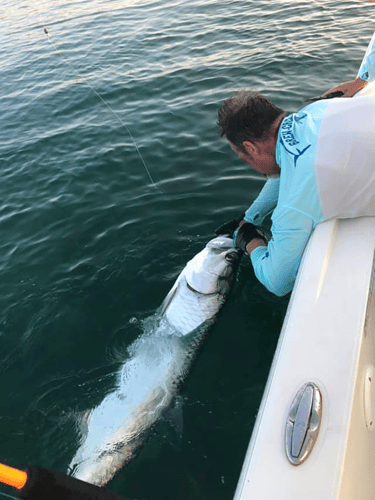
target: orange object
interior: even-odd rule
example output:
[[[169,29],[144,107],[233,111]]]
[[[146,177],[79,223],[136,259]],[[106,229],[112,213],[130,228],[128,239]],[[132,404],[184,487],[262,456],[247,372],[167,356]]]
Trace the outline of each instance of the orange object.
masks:
[[[25,485],[27,480],[27,476],[26,472],[1,464],[0,465],[0,482],[4,483],[7,485],[20,489]]]

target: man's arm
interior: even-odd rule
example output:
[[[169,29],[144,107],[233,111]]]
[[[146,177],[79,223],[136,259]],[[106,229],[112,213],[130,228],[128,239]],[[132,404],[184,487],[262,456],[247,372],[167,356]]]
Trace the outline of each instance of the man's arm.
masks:
[[[260,239],[253,239],[247,246],[256,276],[269,291],[279,296],[284,295],[292,290],[305,247],[312,231],[314,226],[312,219],[303,213],[285,208],[277,209],[276,216],[272,226],[272,237],[267,246]]]
[[[258,238],[253,238],[246,246],[246,250],[247,254],[251,254],[254,249],[261,246],[267,246],[267,245],[262,239]]]
[[[275,208],[277,204],[279,192],[279,188],[280,178],[272,178],[267,180],[267,181],[259,194],[245,214],[244,221],[252,223],[257,226],[261,226],[266,216],[272,212]]]
[[[360,67],[357,75],[357,79],[360,79],[368,82],[375,80],[375,33],[374,33],[363,60]]]
[[[343,91],[343,97],[352,97],[360,90],[370,81],[375,80],[375,33],[370,43],[360,67],[356,79],[344,82],[334,87],[323,94],[322,97],[326,97],[327,95],[336,91]]]
[[[330,94],[339,91],[343,92],[343,95],[340,97],[351,97],[353,96],[366,85],[367,85],[367,81],[357,77],[355,80],[351,80],[340,84],[334,87],[323,93],[321,97],[324,98]]]

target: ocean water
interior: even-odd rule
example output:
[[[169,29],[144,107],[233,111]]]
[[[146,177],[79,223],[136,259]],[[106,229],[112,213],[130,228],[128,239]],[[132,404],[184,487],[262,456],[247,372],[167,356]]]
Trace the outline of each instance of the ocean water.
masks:
[[[142,321],[156,311],[187,261],[205,245],[221,222],[239,216],[255,198],[265,181],[236,158],[216,131],[217,106],[233,91],[246,88],[261,91],[290,113],[302,107],[306,98],[314,96],[340,82],[354,78],[375,27],[375,3],[364,0],[219,0],[27,0],[3,0],[0,10],[0,380],[0,462],[21,467],[28,463],[65,471],[78,446],[77,422],[84,411],[99,403],[114,386],[116,373],[127,355],[127,348],[142,332]],[[229,499],[233,496],[289,298],[275,298],[256,281],[249,262],[243,261],[232,293],[179,394],[178,410],[162,418],[140,453],[107,487],[133,499]]]

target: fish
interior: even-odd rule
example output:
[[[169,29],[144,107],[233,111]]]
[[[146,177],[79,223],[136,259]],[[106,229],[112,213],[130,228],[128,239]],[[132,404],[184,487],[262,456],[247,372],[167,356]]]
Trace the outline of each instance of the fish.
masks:
[[[194,359],[207,333],[225,302],[234,282],[242,252],[234,247],[231,237],[221,235],[209,241],[204,248],[187,263],[160,307],[155,314],[145,320],[142,333],[128,349],[128,355],[119,372],[115,389],[104,397],[101,403],[87,413],[81,424],[82,435],[79,447],[68,468],[68,473],[72,476],[95,485],[102,486],[109,482],[119,470],[135,457],[154,425],[171,405],[176,398],[179,387],[186,377]]]

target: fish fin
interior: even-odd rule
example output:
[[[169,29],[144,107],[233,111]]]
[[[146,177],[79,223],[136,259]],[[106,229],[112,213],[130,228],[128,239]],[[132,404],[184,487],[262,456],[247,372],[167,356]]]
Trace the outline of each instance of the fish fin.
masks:
[[[167,295],[162,304],[160,312],[160,315],[163,316],[166,312],[169,306],[173,300],[178,290],[179,286],[179,281],[176,281],[175,285],[172,288]]]

